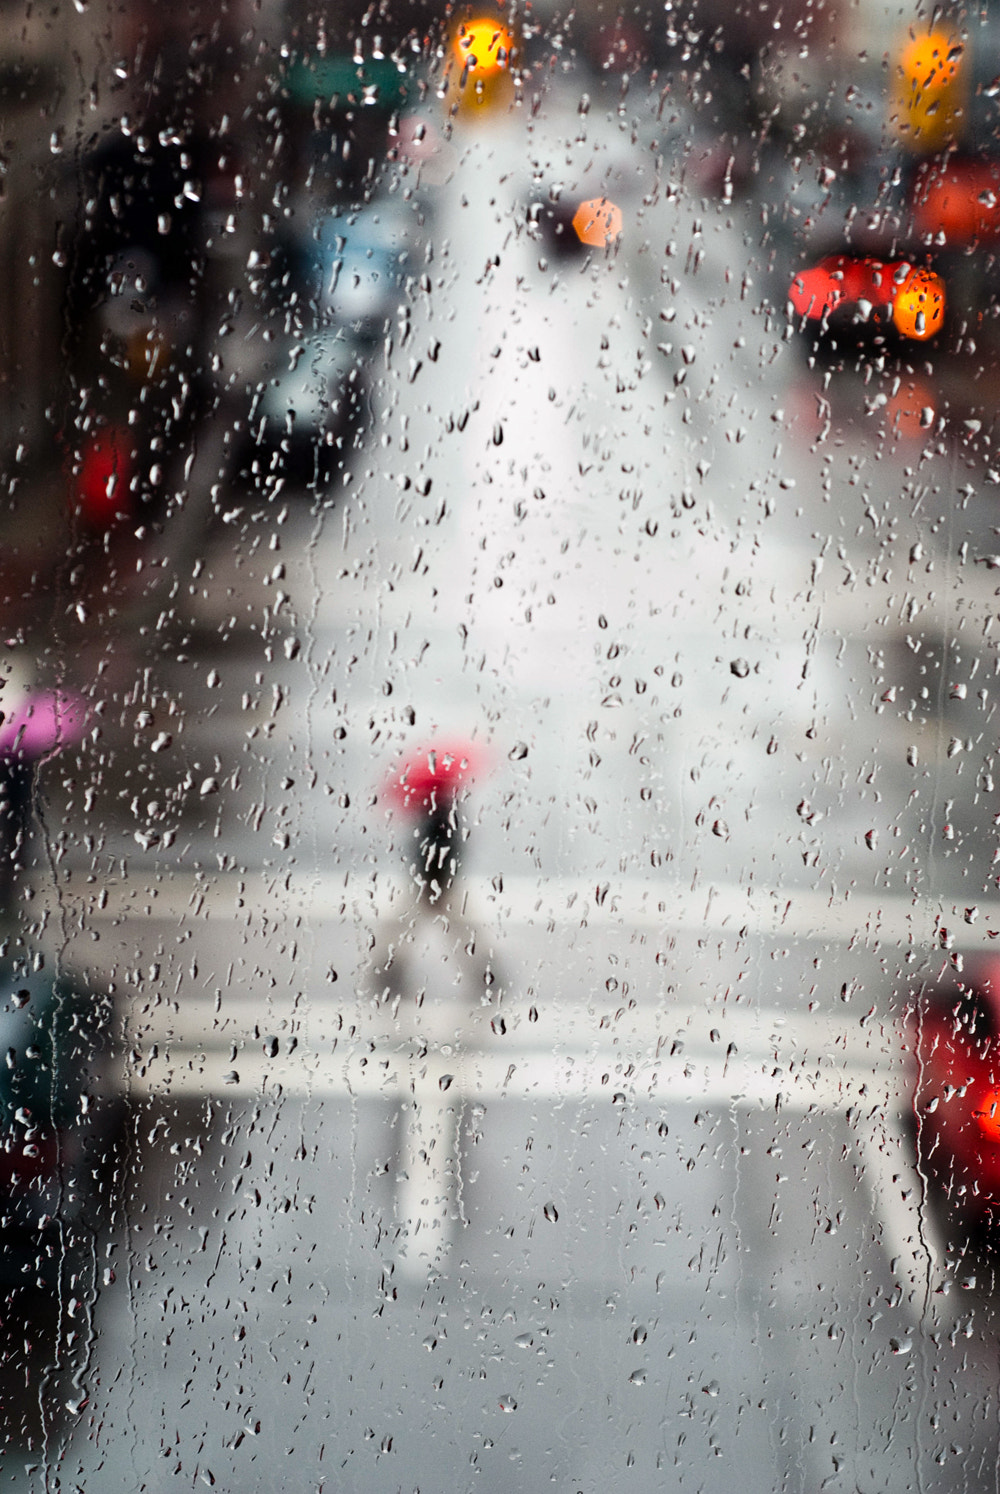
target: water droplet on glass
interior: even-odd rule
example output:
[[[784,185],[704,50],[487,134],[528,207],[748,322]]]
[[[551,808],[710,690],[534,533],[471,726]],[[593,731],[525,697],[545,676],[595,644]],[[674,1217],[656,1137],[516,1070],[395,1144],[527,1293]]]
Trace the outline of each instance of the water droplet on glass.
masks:
[[[502,1411],[509,1414],[517,1410],[517,1402],[513,1395],[508,1393],[501,1396],[499,1400],[499,1406]]]

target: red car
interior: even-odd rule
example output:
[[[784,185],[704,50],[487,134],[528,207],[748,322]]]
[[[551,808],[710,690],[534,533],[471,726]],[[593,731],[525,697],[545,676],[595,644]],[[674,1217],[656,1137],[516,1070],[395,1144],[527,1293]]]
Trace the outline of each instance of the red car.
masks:
[[[939,274],[905,260],[882,259],[867,255],[836,254],[825,257],[815,265],[801,270],[793,278],[788,294],[788,302],[801,322],[825,329],[828,324],[859,325],[868,323],[881,330],[892,329],[900,338],[922,342],[934,337],[943,326],[945,313],[945,286]]]
[[[989,959],[969,960],[963,973],[950,984],[923,992],[911,1020],[912,1050],[916,1060],[913,1100],[918,1164],[931,1183],[936,1186],[952,1214],[970,1226],[991,1225],[1000,1220],[1000,956]]]

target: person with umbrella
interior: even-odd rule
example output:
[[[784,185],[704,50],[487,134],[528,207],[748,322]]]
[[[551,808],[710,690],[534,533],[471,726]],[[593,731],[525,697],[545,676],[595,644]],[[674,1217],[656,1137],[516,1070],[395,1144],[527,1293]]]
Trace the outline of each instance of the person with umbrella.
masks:
[[[396,1166],[395,1208],[402,1273],[415,1278],[439,1266],[462,1218],[461,1130],[466,1098],[466,1052],[473,1043],[484,1011],[499,1001],[500,989],[490,953],[481,949],[477,932],[465,915],[467,892],[460,875],[466,836],[459,805],[467,785],[486,762],[481,750],[468,743],[438,743],[413,755],[389,780],[387,798],[412,824],[404,845],[407,865],[418,889],[417,901],[386,930],[372,966],[372,1000],[394,1020],[386,1041],[401,1040],[410,1064]]]
[[[85,720],[85,704],[80,697],[59,689],[44,689],[30,682],[11,667],[0,677],[0,914],[10,915],[20,873],[25,871],[35,778],[38,764],[82,738]]]

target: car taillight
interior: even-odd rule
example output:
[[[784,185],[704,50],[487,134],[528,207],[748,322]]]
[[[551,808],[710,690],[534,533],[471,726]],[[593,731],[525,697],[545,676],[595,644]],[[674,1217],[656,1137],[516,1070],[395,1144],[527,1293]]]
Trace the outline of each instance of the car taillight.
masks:
[[[992,1087],[979,1096],[973,1107],[972,1114],[984,1137],[992,1142],[1000,1144],[1000,1087]]]
[[[1000,171],[994,162],[952,161],[944,168],[937,168],[918,183],[914,198],[913,215],[914,229],[922,237],[943,235],[950,245],[965,244],[977,239],[996,240],[1000,235]]]
[[[945,306],[945,293],[941,277],[926,269],[912,268],[897,288],[891,304],[893,323],[902,336],[916,340],[925,340],[935,335],[943,325]]]
[[[932,271],[914,266],[906,261],[885,261],[870,257],[832,255],[822,260],[819,264],[796,275],[789,290],[789,301],[794,311],[809,321],[820,321],[839,311],[857,308],[860,321],[872,317],[884,323],[890,320],[899,334],[907,339],[923,341],[935,335],[943,324],[946,298],[943,280]]]
[[[99,530],[109,528],[125,516],[130,506],[130,483],[133,467],[130,437],[125,429],[113,426],[103,429],[90,440],[84,452],[82,464],[76,480],[74,497],[75,507],[87,524]]]

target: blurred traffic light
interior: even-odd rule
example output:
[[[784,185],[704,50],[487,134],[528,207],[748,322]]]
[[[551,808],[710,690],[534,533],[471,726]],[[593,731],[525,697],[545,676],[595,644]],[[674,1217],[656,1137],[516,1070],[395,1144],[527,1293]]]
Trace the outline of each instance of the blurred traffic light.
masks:
[[[946,145],[960,134],[968,98],[968,73],[963,42],[953,33],[940,28],[921,35],[912,36],[899,55],[891,104],[891,123],[901,142],[914,152],[931,152]]]
[[[495,14],[485,13],[457,23],[451,34],[445,68],[445,98],[450,111],[465,113],[506,107],[514,98],[511,70],[518,48],[515,32]]]

